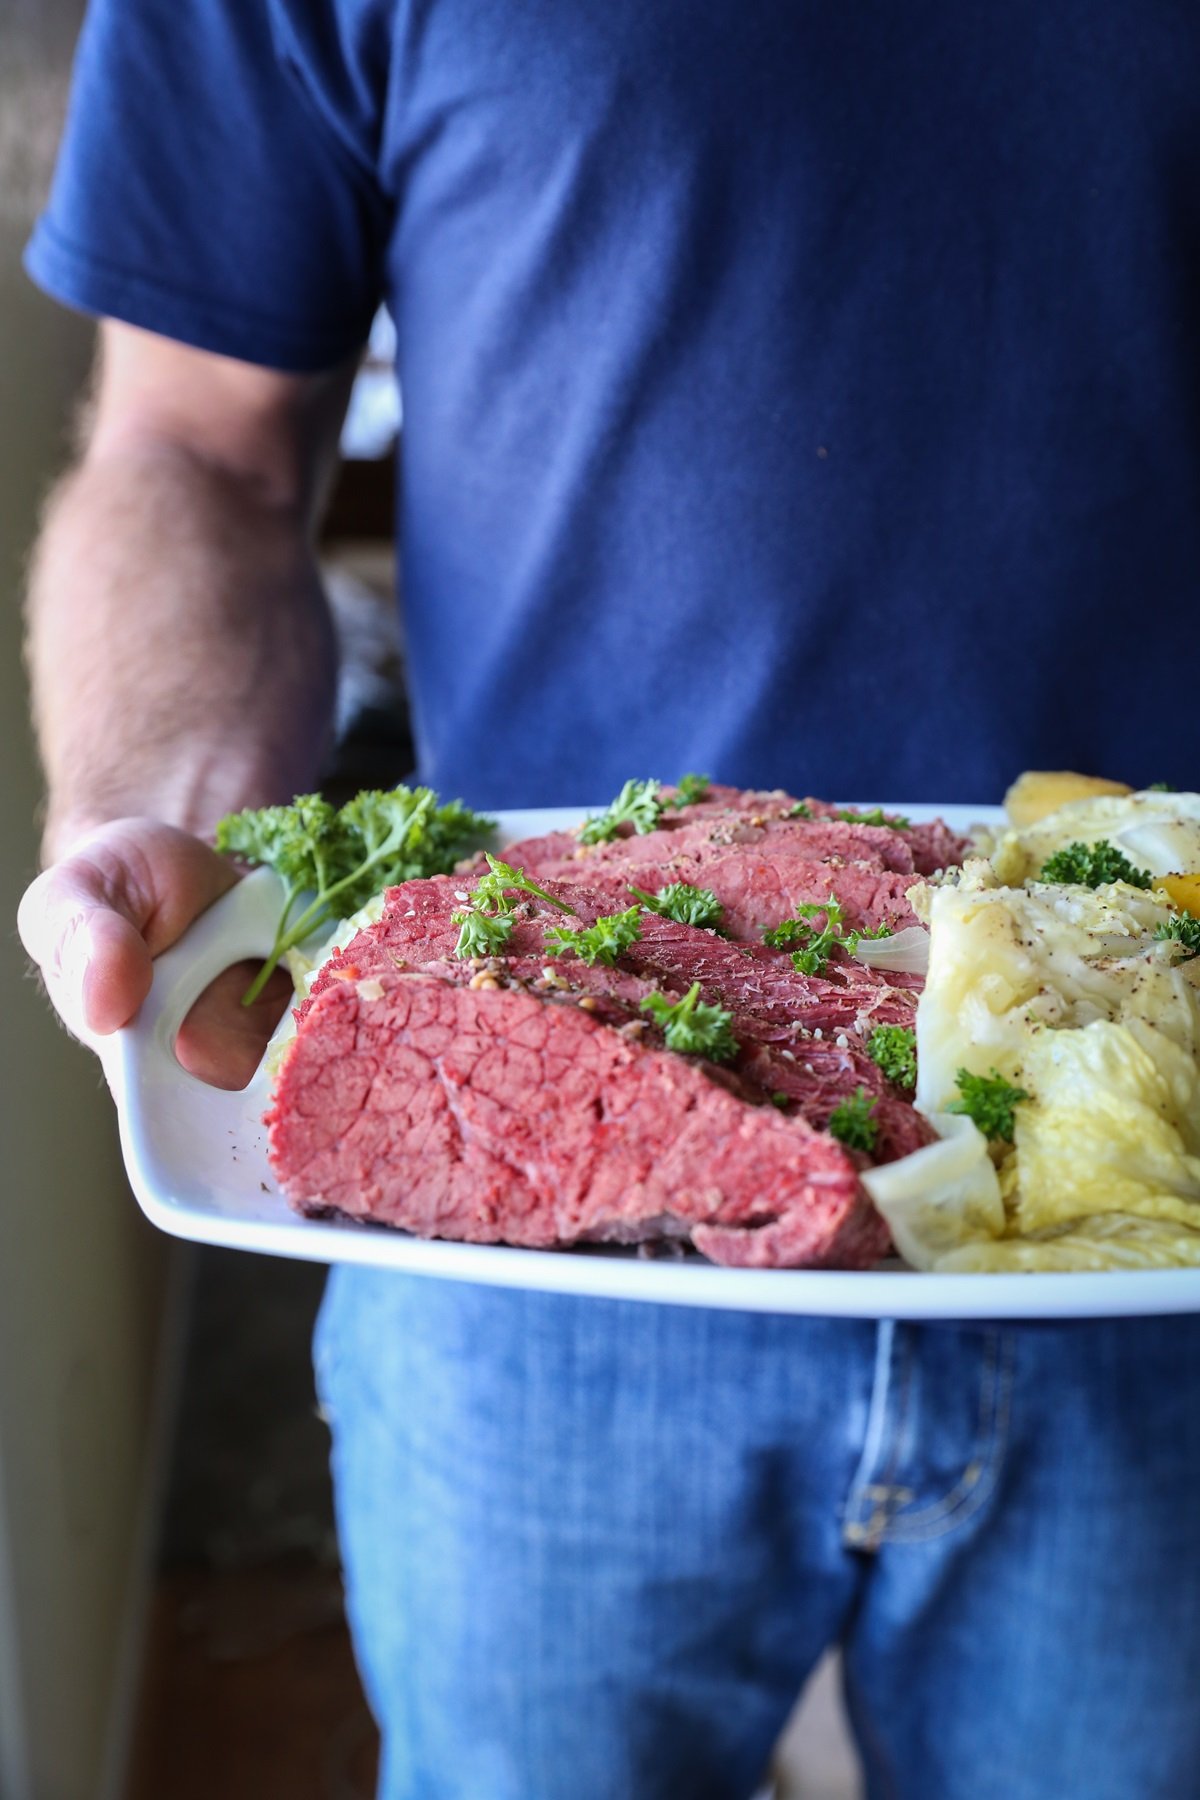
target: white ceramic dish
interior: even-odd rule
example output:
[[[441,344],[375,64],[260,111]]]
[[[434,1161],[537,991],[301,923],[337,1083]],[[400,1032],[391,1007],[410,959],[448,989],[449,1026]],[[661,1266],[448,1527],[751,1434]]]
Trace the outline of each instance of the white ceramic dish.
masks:
[[[1200,1311],[1200,1270],[1051,1274],[918,1275],[895,1264],[866,1272],[737,1270],[717,1267],[697,1257],[675,1260],[646,1259],[629,1250],[538,1251],[423,1240],[384,1228],[301,1219],[278,1193],[268,1164],[262,1119],[270,1083],[261,1071],[246,1090],[234,1094],[209,1087],[183,1072],[172,1053],[175,1035],[190,1006],[217,973],[236,960],[268,953],[281,899],[275,875],[263,870],[244,881],[197,922],[181,943],[157,961],[153,989],[136,1022],[107,1045],[104,1062],[118,1106],[124,1160],[137,1199],[151,1221],[172,1235],[195,1241],[324,1263],[351,1262],[450,1279],[595,1296],[759,1311],[856,1317],[971,1319],[1097,1317]],[[585,808],[507,813],[501,820],[502,842],[575,823]],[[893,809],[917,818],[940,815],[958,829],[997,816],[992,808],[898,805]]]

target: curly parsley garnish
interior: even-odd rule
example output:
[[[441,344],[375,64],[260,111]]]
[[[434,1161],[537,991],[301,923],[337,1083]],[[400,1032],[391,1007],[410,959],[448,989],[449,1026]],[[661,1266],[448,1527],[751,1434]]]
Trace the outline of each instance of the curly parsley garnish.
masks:
[[[452,922],[462,927],[454,952],[459,959],[500,954],[505,951],[513,926],[514,894],[531,896],[562,912],[572,913],[574,909],[565,902],[556,898],[517,868],[485,852],[489,873],[478,878],[470,892],[469,905],[451,915]]]
[[[461,927],[454,954],[461,959],[505,954],[515,921],[511,913],[502,913],[494,916],[468,908],[451,914],[452,923]]]
[[[664,804],[669,807],[680,809],[706,799],[711,787],[711,778],[706,775],[691,773],[686,773],[680,780],[677,786],[675,795]]]
[[[885,1025],[874,1028],[867,1041],[867,1052],[888,1080],[899,1086],[911,1089],[915,1087],[917,1074],[915,1047],[916,1035],[912,1028],[898,1025]]]
[[[517,868],[485,852],[489,873],[477,879],[471,893],[473,906],[493,912],[510,912],[513,906],[512,892],[536,898],[560,911],[571,913],[575,910],[567,903],[555,897]]]
[[[1178,964],[1200,956],[1200,918],[1180,912],[1167,921],[1156,926],[1154,935],[1157,940],[1176,940],[1187,953],[1175,959]]]
[[[827,1130],[847,1147],[869,1153],[874,1149],[878,1134],[878,1123],[873,1116],[877,1106],[877,1100],[869,1096],[864,1088],[859,1085],[854,1095],[843,1100],[833,1111],[827,1123]]]
[[[638,835],[655,830],[665,807],[660,797],[661,785],[656,779],[642,780],[627,780],[616,798],[604,812],[586,820],[580,830],[580,840],[585,846],[609,841],[616,836],[621,823],[631,823]]]
[[[1105,839],[1091,844],[1080,841],[1073,842],[1057,851],[1046,860],[1038,878],[1041,882],[1081,885],[1092,888],[1119,881],[1144,890],[1151,887],[1153,878],[1147,871],[1136,868],[1117,846]]]
[[[861,811],[850,808],[833,811],[833,818],[841,821],[871,826],[884,827],[895,830],[911,829],[911,819],[901,815],[886,816],[880,807],[867,811]]]
[[[724,907],[711,890],[679,881],[660,887],[654,896],[630,883],[628,891],[636,896],[644,908],[663,917],[678,922],[702,928],[713,928],[718,926]]]
[[[1016,1106],[1030,1098],[1027,1091],[1010,1083],[993,1067],[988,1076],[977,1075],[964,1068],[958,1070],[955,1081],[962,1099],[948,1103],[945,1111],[968,1116],[989,1140],[1012,1142],[1014,1135]]]
[[[791,949],[791,959],[798,972],[818,977],[823,974],[835,945],[852,954],[863,933],[856,931],[843,932],[843,909],[831,895],[825,902],[797,905],[793,915],[776,927],[763,932],[763,943],[772,948]],[[814,929],[810,921],[821,914],[826,921],[820,932]]]
[[[573,952],[591,967],[599,963],[609,967],[641,936],[640,907],[635,906],[624,912],[598,918],[592,926],[586,928],[550,927],[545,934],[546,953],[554,958]]]
[[[332,919],[349,917],[380,889],[417,877],[448,871],[471,843],[495,824],[455,802],[440,806],[432,789],[398,787],[392,790],[366,790],[338,810],[316,794],[298,795],[291,805],[252,809],[225,816],[216,826],[215,847],[252,864],[271,866],[283,881],[287,895],[271,953],[243,998],[244,1006],[256,999],[283,955]]]
[[[700,984],[696,981],[681,999],[673,1001],[665,994],[650,994],[641,1001],[641,1010],[650,1014],[662,1030],[668,1048],[681,1053],[702,1055],[714,1062],[728,1061],[737,1054],[739,1047],[731,1032],[732,1014],[724,1009],[700,1002]]]

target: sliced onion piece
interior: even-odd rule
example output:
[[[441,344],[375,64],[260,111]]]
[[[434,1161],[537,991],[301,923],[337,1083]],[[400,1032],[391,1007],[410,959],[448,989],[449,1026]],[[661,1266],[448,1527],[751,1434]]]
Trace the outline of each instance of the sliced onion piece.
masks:
[[[924,974],[928,971],[930,934],[923,926],[913,925],[887,937],[861,939],[853,953],[855,959],[866,966],[892,972]]]

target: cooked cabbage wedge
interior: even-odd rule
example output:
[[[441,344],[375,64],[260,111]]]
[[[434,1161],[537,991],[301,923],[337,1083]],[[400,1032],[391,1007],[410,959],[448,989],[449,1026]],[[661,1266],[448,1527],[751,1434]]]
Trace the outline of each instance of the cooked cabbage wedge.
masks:
[[[1153,873],[1200,868],[1200,795],[1151,792],[1075,799],[1026,829],[1003,834],[989,859],[968,860],[957,884],[932,887],[920,899],[930,930],[929,971],[917,1013],[918,1107],[933,1123],[941,1141],[865,1177],[904,1257],[917,1268],[945,1271],[1092,1269],[1200,1266],[1200,957],[1186,955],[1177,938],[1160,936],[1184,897],[1175,884],[1152,892],[1117,882],[1095,889],[1037,881],[1044,859],[1069,842],[1108,839]],[[962,1068],[983,1076],[995,1071],[1029,1096],[1015,1108],[1013,1144],[987,1143],[972,1122],[946,1111],[959,1097],[957,1078]]]

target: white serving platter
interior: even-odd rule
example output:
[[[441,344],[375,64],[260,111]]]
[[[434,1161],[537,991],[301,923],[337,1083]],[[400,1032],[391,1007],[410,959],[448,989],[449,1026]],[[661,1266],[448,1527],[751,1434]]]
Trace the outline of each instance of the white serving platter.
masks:
[[[243,958],[268,954],[282,895],[276,876],[264,869],[247,878],[199,919],[180,943],[157,960],[151,993],[134,1023],[106,1044],[103,1061],[117,1104],[125,1165],[138,1203],[153,1223],[176,1238],[322,1263],[348,1262],[489,1285],[738,1310],[867,1318],[974,1320],[1116,1317],[1200,1311],[1200,1270],[995,1274],[917,1274],[894,1262],[869,1271],[740,1270],[718,1267],[697,1256],[673,1260],[640,1257],[634,1250],[598,1248],[558,1252],[424,1240],[393,1230],[346,1221],[307,1221],[293,1212],[277,1190],[267,1159],[263,1118],[270,1082],[262,1070],[241,1093],[214,1089],[185,1073],[173,1055],[174,1038],[192,1003],[222,969]],[[511,812],[500,817],[501,843],[576,823],[587,808]],[[884,803],[890,809],[918,819],[939,815],[957,830],[1000,817],[995,808]]]

